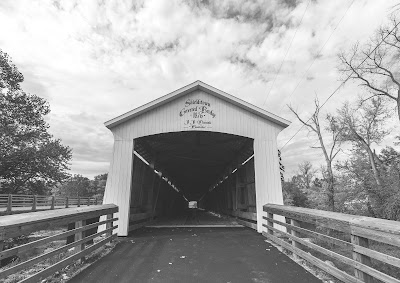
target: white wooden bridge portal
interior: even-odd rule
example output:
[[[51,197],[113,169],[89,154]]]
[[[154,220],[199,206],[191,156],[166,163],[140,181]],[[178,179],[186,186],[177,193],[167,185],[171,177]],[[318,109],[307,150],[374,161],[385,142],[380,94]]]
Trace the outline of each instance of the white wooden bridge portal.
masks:
[[[103,203],[113,203],[119,206],[118,236],[125,236],[144,221],[155,216],[176,216],[186,210],[189,201],[198,201],[200,207],[213,211],[234,215],[241,213],[253,213],[253,228],[262,233],[262,210],[265,203],[283,204],[277,149],[277,136],[281,130],[290,125],[288,121],[217,89],[200,81],[193,83],[104,123],[114,134],[114,148]]]

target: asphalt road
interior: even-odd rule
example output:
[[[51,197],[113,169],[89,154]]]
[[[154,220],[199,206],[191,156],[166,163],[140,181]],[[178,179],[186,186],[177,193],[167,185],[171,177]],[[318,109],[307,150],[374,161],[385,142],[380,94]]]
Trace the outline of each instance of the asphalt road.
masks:
[[[316,278],[265,241],[263,236],[248,228],[143,228],[124,238],[120,238],[119,242],[112,252],[95,263],[70,280],[69,282],[102,282],[106,283],[131,282],[233,282],[303,283],[322,282]]]

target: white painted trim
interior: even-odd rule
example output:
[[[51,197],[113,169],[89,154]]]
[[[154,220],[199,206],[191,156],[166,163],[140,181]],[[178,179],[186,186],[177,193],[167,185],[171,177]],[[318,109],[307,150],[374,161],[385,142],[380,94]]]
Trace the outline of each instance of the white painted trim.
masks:
[[[286,127],[290,125],[290,121],[289,121],[240,99],[227,93],[215,88],[200,81],[197,81],[168,94],[132,110],[110,120],[105,122],[105,126],[110,129],[124,122],[162,105],[163,105],[184,95],[195,90],[199,89],[205,92],[215,96],[232,104],[248,111],[267,120],[271,121],[283,127]]]

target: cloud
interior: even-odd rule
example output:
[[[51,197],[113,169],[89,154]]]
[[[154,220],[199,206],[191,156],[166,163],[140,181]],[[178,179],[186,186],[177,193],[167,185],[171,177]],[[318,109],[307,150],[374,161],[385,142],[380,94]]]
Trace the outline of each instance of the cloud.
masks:
[[[48,88],[49,90],[50,85],[45,83],[45,80],[42,79],[36,74],[34,65],[19,65],[19,70],[24,76],[24,80],[22,84],[22,89],[29,89],[30,92],[34,94],[41,94],[39,95],[49,101],[50,99],[50,94]]]
[[[103,122],[181,87],[198,79],[290,120],[296,121],[285,105],[290,103],[301,110],[301,117],[307,117],[312,112],[315,93],[323,102],[339,84],[335,56],[341,50],[345,50],[358,40],[368,38],[393,10],[394,1],[377,2],[371,1],[355,1],[347,12],[350,2],[344,0],[338,1],[244,1],[223,0],[218,2],[168,0],[132,1],[128,0],[114,1],[40,0],[12,1],[0,1],[1,48],[9,54],[25,76],[24,89],[44,97],[50,102],[52,111],[48,118],[52,133],[74,149],[73,156],[72,173],[93,174],[105,173],[112,147],[112,134],[104,127]],[[309,143],[314,143],[302,130],[283,151],[286,168],[295,168],[302,159],[321,160],[319,150],[309,150]],[[355,86],[349,85],[332,98],[324,111],[332,111],[359,89]],[[280,134],[278,141],[281,146],[298,130],[299,124],[295,122]]]

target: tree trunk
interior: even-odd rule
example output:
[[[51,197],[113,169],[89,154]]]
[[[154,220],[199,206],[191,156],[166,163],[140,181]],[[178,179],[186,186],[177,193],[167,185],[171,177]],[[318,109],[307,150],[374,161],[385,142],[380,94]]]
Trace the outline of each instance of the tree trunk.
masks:
[[[335,207],[334,194],[335,196],[334,187],[334,182],[333,173],[331,168],[328,168],[328,179],[327,188],[328,204],[329,210],[334,211],[335,211]]]
[[[380,191],[382,191],[383,187],[381,179],[379,175],[378,169],[377,169],[375,160],[374,155],[371,149],[368,145],[364,145],[365,148],[368,154],[372,171],[373,171],[374,178]]]
[[[318,124],[317,126],[318,132],[317,132],[323,153],[326,161],[327,167],[328,178],[327,179],[327,192],[328,206],[329,210],[334,211],[335,211],[334,194],[335,194],[334,189],[334,179],[331,160],[329,157],[323,142],[322,135]]]
[[[400,89],[399,87],[396,101],[397,105],[397,108],[398,118],[400,121]]]
[[[369,159],[371,168],[373,172],[373,176],[375,180],[377,186],[377,190],[368,190],[367,192],[370,197],[369,203],[370,202],[371,207],[367,207],[369,212],[373,211],[374,216],[377,217],[382,217],[382,206],[384,201],[381,196],[380,193],[384,192],[384,186],[376,165],[376,161],[374,155],[374,154],[371,149],[366,143],[364,146],[368,154]]]

